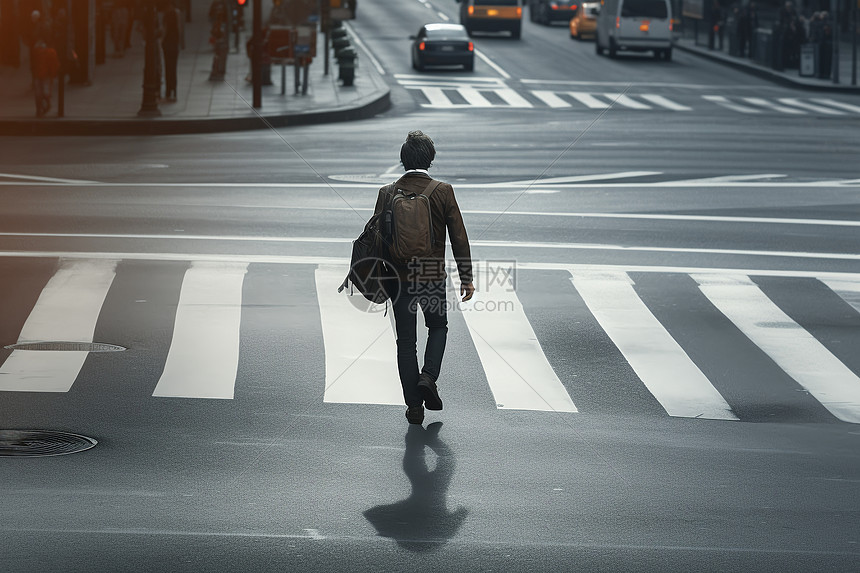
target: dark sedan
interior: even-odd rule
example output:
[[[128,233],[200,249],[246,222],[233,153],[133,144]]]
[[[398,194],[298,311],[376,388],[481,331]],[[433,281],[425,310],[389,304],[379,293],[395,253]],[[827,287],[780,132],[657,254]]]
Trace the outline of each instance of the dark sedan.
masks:
[[[412,67],[418,70],[423,70],[428,66],[461,66],[467,71],[472,71],[474,67],[474,44],[470,41],[464,26],[458,24],[440,23],[425,24],[413,38],[412,51]]]

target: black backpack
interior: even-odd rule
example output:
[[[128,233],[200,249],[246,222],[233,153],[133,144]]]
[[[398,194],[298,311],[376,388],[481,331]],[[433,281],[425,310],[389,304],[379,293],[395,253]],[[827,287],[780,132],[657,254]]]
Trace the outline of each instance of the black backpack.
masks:
[[[358,291],[369,301],[380,304],[391,298],[392,289],[396,287],[396,273],[388,261],[387,239],[383,234],[382,224],[384,215],[388,209],[384,209],[380,213],[374,214],[366,224],[364,230],[353,243],[350,265],[350,269],[344,281],[338,288],[339,293],[351,284],[353,289]]]

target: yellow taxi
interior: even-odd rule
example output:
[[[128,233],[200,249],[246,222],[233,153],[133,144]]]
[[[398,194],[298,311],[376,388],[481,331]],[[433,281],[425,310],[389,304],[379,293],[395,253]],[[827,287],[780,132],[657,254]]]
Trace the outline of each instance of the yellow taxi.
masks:
[[[457,0],[460,4],[460,22],[466,29],[470,37],[474,31],[488,32],[509,31],[513,39],[519,39],[521,35],[522,0]]]
[[[597,19],[600,9],[600,2],[585,2],[579,4],[574,15],[571,19],[569,25],[571,38],[581,40],[584,38],[594,38],[596,34],[597,24]]]

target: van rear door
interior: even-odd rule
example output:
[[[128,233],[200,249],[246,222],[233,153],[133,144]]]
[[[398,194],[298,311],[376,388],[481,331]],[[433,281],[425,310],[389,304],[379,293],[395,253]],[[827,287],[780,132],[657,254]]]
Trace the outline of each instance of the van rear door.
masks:
[[[655,40],[665,41],[671,38],[670,23],[667,0],[623,0],[621,11],[619,37],[624,41],[633,41],[638,40],[642,41]]]

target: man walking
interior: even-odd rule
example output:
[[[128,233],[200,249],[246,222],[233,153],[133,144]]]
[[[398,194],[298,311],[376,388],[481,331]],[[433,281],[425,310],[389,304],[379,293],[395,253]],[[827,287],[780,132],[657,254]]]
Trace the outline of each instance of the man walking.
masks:
[[[392,264],[399,278],[399,293],[392,296],[397,340],[397,364],[407,410],[406,417],[411,424],[422,424],[424,417],[424,406],[431,410],[441,410],[443,406],[437,387],[447,336],[447,311],[445,262],[446,230],[449,235],[461,285],[460,290],[463,303],[472,298],[475,289],[472,283],[472,265],[469,242],[461,214],[451,185],[431,178],[428,171],[436,154],[432,139],[420,131],[414,131],[409,133],[401,148],[400,158],[406,172],[395,184],[380,189],[374,213],[380,213],[390,205],[395,193],[422,194],[428,197],[433,241],[430,256]],[[417,356],[417,307],[421,308],[428,332],[423,365],[419,372]]]

